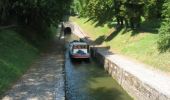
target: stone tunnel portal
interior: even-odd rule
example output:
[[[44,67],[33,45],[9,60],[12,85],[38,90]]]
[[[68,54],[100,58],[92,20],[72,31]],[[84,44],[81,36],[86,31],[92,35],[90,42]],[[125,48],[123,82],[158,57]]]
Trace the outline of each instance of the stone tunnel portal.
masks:
[[[66,27],[64,30],[64,35],[71,34],[72,32],[71,28],[70,27]]]

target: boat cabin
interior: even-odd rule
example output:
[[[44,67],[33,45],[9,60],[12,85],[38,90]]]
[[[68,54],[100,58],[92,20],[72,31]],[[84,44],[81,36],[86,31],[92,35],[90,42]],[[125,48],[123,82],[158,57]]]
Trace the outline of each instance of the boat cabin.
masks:
[[[86,43],[84,42],[74,41],[70,43],[69,46],[69,53],[71,58],[78,58],[76,59],[81,58],[85,58],[89,59],[90,57],[90,46]]]

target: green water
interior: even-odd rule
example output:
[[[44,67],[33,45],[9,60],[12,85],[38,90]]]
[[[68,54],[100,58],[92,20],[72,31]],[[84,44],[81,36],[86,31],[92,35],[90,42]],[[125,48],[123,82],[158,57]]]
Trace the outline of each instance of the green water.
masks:
[[[103,66],[98,65],[94,62],[93,61],[90,63],[80,62],[72,63],[69,59],[66,63],[65,69],[66,71],[66,91],[67,89],[66,95],[68,100],[132,100],[132,99],[120,86],[111,76],[109,76],[107,72],[106,73],[102,67]]]

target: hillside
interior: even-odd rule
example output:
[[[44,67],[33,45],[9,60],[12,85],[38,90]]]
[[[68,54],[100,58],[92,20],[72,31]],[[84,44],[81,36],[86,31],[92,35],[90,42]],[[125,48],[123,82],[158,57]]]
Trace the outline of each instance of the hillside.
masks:
[[[39,50],[31,44],[23,37],[16,31],[12,29],[3,29],[5,30],[0,30],[0,70],[0,96],[7,89],[27,70],[33,61],[39,54]]]
[[[115,30],[114,24],[112,28],[108,25],[98,26],[96,26],[95,22],[89,21],[88,20],[88,19],[83,18],[71,17],[70,20],[77,23],[85,32],[86,33],[98,44],[106,45],[111,47],[111,51],[125,55],[131,58],[139,60],[139,61],[149,65],[152,66],[151,68],[157,69],[162,71],[168,73],[170,72],[170,52],[160,53],[158,49],[157,48],[157,41],[159,36],[156,31],[150,30],[145,30],[146,27],[150,27],[151,28],[158,25],[154,22],[147,24],[143,25],[143,29],[139,31],[135,31],[129,30],[124,28],[119,30]]]

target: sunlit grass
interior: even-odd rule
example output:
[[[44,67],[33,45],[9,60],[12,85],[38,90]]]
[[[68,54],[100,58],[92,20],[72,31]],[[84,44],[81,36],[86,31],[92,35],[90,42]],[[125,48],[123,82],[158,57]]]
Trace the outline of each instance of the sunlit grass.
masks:
[[[107,37],[109,37],[115,29],[113,28],[115,27],[111,28],[107,27],[107,25],[104,25],[104,27],[95,27],[95,24],[92,23],[92,21],[86,22],[88,19],[82,18],[71,17],[70,20],[75,22],[79,25],[80,25],[83,30],[95,41],[97,39],[102,36],[104,36],[104,40],[103,38],[101,38],[102,44],[106,45],[111,47],[111,51],[129,56],[149,65],[153,67],[150,68],[160,69],[159,70],[170,73],[170,52],[162,53],[159,52],[157,48],[157,41],[159,36],[157,33],[156,35],[154,30],[153,32],[155,33],[149,32],[145,32],[145,31],[137,33],[137,32],[128,31],[124,28],[113,37],[109,40],[107,40]],[[152,25],[153,21],[152,23],[151,22],[150,25]],[[146,24],[148,25],[147,28],[148,26],[149,28],[149,24]],[[145,28],[144,26],[143,28]]]
[[[109,34],[114,31],[114,28],[111,28],[111,29],[107,27],[107,25],[95,27],[95,23],[94,23],[90,21],[87,22],[88,19],[82,18],[78,19],[75,17],[71,17],[71,20],[75,22],[79,25],[80,25],[84,32],[94,39],[96,39],[100,36]]]

